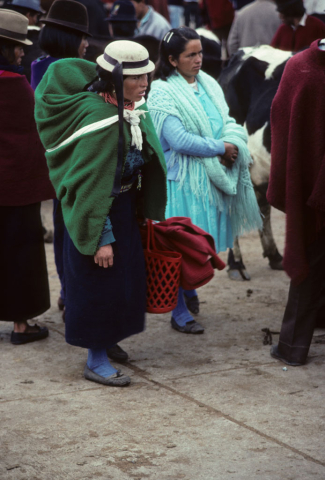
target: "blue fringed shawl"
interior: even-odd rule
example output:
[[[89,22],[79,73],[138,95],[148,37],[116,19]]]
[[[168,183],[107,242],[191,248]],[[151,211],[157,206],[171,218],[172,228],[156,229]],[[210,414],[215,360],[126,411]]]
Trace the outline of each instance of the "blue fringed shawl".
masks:
[[[227,168],[221,164],[218,157],[201,157],[189,156],[173,151],[170,158],[170,164],[179,162],[179,171],[177,180],[183,185],[187,172],[189,173],[191,190],[197,198],[204,198],[208,193],[210,203],[216,205],[216,209],[220,212],[225,211],[230,215],[233,235],[237,236],[249,231],[262,228],[262,222],[249,172],[249,165],[253,162],[247,147],[247,136],[243,127],[235,123],[234,119],[228,116],[229,110],[221,88],[213,78],[202,72],[196,77],[221,115],[223,122],[223,128],[219,139],[237,145],[239,152],[237,160],[231,169]],[[187,131],[200,136],[214,138],[209,119],[193,90],[182,76],[177,73],[170,76],[167,81],[157,80],[152,83],[147,104],[158,135],[160,138],[164,121],[168,115],[173,115],[181,120]],[[207,193],[204,180],[208,175],[209,180]]]

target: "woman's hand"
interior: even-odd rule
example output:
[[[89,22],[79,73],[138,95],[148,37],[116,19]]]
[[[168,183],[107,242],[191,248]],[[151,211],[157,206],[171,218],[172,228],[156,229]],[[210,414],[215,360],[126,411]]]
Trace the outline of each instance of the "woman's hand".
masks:
[[[225,146],[225,154],[220,158],[222,158],[221,163],[227,167],[230,168],[232,167],[236,160],[238,155],[238,148],[236,145],[229,143],[224,142]]]
[[[113,256],[114,258],[113,250],[111,244],[107,244],[99,248],[99,249],[94,257],[94,259],[95,263],[102,267],[106,268],[114,266],[113,265]]]

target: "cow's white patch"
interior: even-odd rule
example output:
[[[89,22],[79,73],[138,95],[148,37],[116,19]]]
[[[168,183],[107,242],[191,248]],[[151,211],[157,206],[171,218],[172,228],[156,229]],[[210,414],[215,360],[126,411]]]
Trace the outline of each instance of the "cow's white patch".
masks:
[[[263,143],[263,137],[264,131],[267,125],[266,123],[262,128],[258,130],[252,135],[248,135],[248,142],[247,146],[254,161],[250,169],[250,173],[252,181],[254,185],[259,185],[268,182],[269,180],[271,161],[271,156],[265,147]],[[245,124],[244,127],[247,131]]]
[[[286,61],[293,55],[292,52],[288,52],[278,49],[276,49],[268,45],[264,45],[257,47],[246,47],[241,49],[245,53],[241,60],[245,60],[252,56],[257,59],[265,62],[269,64],[265,73],[265,79],[271,79],[274,72],[277,67]]]
[[[207,28],[199,27],[201,28],[197,28],[196,31],[200,36],[203,36],[208,39],[215,41],[219,44],[221,43],[219,38],[211,31],[206,29]]]

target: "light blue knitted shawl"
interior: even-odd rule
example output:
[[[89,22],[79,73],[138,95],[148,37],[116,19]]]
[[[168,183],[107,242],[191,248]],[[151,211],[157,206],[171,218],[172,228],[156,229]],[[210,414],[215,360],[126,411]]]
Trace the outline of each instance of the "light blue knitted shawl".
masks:
[[[262,228],[262,222],[249,172],[249,165],[253,162],[247,147],[247,136],[243,127],[237,124],[233,118],[229,117],[229,110],[222,90],[218,83],[211,77],[203,72],[196,77],[221,115],[223,123],[220,139],[236,145],[239,151],[238,157],[232,168],[227,168],[221,164],[218,157],[201,157],[189,156],[173,151],[170,158],[170,166],[177,161],[179,165],[179,171],[177,179],[182,187],[188,172],[192,192],[197,198],[209,196],[210,203],[216,205],[216,209],[220,212],[225,211],[230,215],[233,235],[237,236],[249,231]],[[180,119],[188,132],[205,137],[214,138],[209,119],[193,90],[181,75],[176,73],[168,77],[167,81],[159,80],[152,82],[147,104],[159,138],[160,138],[164,121],[169,114]],[[208,192],[205,188],[208,183]],[[208,177],[209,182],[204,181]]]

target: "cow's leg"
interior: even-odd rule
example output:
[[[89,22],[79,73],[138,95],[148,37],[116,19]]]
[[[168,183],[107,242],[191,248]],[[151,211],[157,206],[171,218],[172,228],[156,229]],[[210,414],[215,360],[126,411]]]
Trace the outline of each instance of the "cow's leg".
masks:
[[[228,260],[228,264],[229,268],[228,271],[228,275],[231,280],[239,281],[250,280],[250,276],[246,270],[246,268],[243,262],[240,248],[239,243],[238,236],[234,240],[233,249],[229,249]]]
[[[275,243],[273,236],[271,225],[271,207],[268,203],[264,203],[264,204],[260,206],[261,212],[263,216],[263,230],[259,232],[260,237],[263,249],[263,256],[268,258],[270,267],[275,270],[283,270],[282,262],[283,258],[279,252]]]

